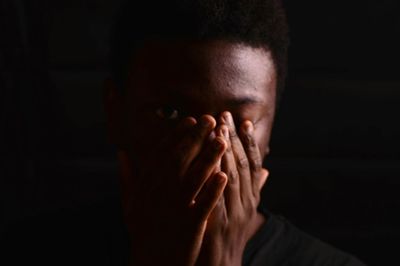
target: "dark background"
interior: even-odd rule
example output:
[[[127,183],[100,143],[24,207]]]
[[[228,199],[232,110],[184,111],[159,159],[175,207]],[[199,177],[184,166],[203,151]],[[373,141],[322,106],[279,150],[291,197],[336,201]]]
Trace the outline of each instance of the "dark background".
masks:
[[[271,154],[266,163],[271,172],[269,183],[264,191],[266,204],[276,213],[284,215],[300,228],[344,250],[352,253],[371,265],[396,265],[400,236],[399,210],[400,204],[400,137],[399,116],[400,112],[399,41],[400,31],[399,0],[335,1],[334,0],[285,1],[291,29],[291,39],[288,86],[278,113],[272,141]],[[116,165],[113,148],[107,143],[104,113],[102,106],[102,82],[107,75],[105,58],[110,20],[118,1],[104,0],[40,0],[0,0],[0,153],[0,188],[2,208],[0,216],[0,227],[61,208],[73,208],[89,205],[117,194]]]

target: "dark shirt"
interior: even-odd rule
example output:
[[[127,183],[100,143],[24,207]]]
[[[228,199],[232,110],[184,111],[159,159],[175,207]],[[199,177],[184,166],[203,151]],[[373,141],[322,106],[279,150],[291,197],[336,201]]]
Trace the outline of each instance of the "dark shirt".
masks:
[[[122,221],[122,214],[120,206],[116,200],[108,200],[106,204],[98,204],[77,209],[63,210],[34,218],[27,219],[9,228],[2,238],[5,245],[4,252],[0,259],[0,265],[110,265],[114,266],[127,265],[128,258],[129,242],[126,229]],[[268,216],[267,221],[263,226],[249,242],[245,250],[243,261],[243,265],[250,266],[287,266],[291,265],[300,266],[358,266],[365,265],[352,256],[336,249],[316,239],[297,229],[282,217],[274,215],[264,209],[260,208],[261,212]],[[155,257],[158,251],[154,250]]]
[[[248,243],[244,254],[243,265],[252,266],[270,265],[283,266],[359,266],[365,265],[351,255],[341,251],[299,230],[283,217],[275,215],[269,212],[264,208],[260,207],[260,211],[268,218],[266,223],[262,227]]]

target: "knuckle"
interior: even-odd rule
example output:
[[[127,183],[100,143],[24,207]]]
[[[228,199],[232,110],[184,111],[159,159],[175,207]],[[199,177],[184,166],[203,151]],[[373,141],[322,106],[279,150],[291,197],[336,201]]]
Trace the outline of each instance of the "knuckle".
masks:
[[[257,213],[257,206],[255,200],[251,199],[249,199],[244,205],[245,212],[247,217],[251,217],[255,214]]]
[[[238,135],[235,129],[230,128],[229,131],[229,135],[231,139],[237,139],[238,137]]]
[[[227,183],[232,184],[236,184],[239,177],[238,171],[234,170],[228,170],[228,174],[227,172],[229,182]]]
[[[243,169],[247,169],[249,166],[249,162],[247,158],[245,157],[240,157],[242,158],[238,158],[237,162],[238,168]]]
[[[248,148],[248,149],[253,150],[257,149],[258,147],[257,143],[255,139],[252,135],[248,134],[246,134],[243,136],[243,140]]]
[[[232,145],[228,140],[226,147],[226,153],[230,153],[234,150],[232,150]]]
[[[229,137],[232,138],[237,138],[238,136],[238,134],[237,133],[234,125],[230,125],[232,126],[228,126]]]
[[[245,214],[240,212],[233,212],[235,213],[231,214],[229,218],[232,224],[242,225],[243,224],[243,220],[247,218],[243,217],[245,216]]]
[[[243,211],[245,216],[247,217],[251,217],[252,211],[251,205],[248,201],[244,201],[242,205],[243,205]]]
[[[252,138],[254,137],[248,134],[246,134],[246,137],[245,137],[247,145],[250,146],[248,147],[253,149],[257,147],[255,140],[256,139]]]
[[[250,134],[246,133],[242,133],[241,136],[243,140],[246,144],[246,145],[250,146],[252,142],[252,136]]]
[[[257,170],[262,168],[262,162],[261,158],[257,156],[256,158],[252,160],[252,166],[254,169],[258,169]]]

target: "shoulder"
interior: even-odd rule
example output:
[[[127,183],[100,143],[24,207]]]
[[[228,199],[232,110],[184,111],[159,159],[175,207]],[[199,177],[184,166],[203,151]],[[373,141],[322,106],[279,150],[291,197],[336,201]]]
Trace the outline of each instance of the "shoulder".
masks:
[[[301,266],[305,265],[312,266],[361,266],[365,265],[353,256],[334,247],[298,229],[283,217],[268,213],[267,222],[253,238],[246,249],[246,257],[245,265],[257,266],[260,265],[283,265],[287,266],[292,265]]]

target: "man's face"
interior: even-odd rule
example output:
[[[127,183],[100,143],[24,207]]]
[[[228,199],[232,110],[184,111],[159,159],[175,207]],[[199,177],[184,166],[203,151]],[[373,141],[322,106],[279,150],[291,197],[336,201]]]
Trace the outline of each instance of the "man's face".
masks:
[[[220,114],[225,111],[231,112],[237,127],[245,120],[249,120],[254,123],[255,135],[263,157],[267,154],[275,108],[276,88],[276,74],[271,53],[262,48],[254,48],[246,45],[221,41],[200,42],[176,41],[150,42],[133,57],[127,83],[126,92],[121,99],[123,114],[122,127],[125,134],[118,134],[123,140],[118,142],[123,143],[129,147],[135,155],[140,155],[175,128],[180,119],[191,116],[197,119],[204,114],[212,115],[217,121]]]

